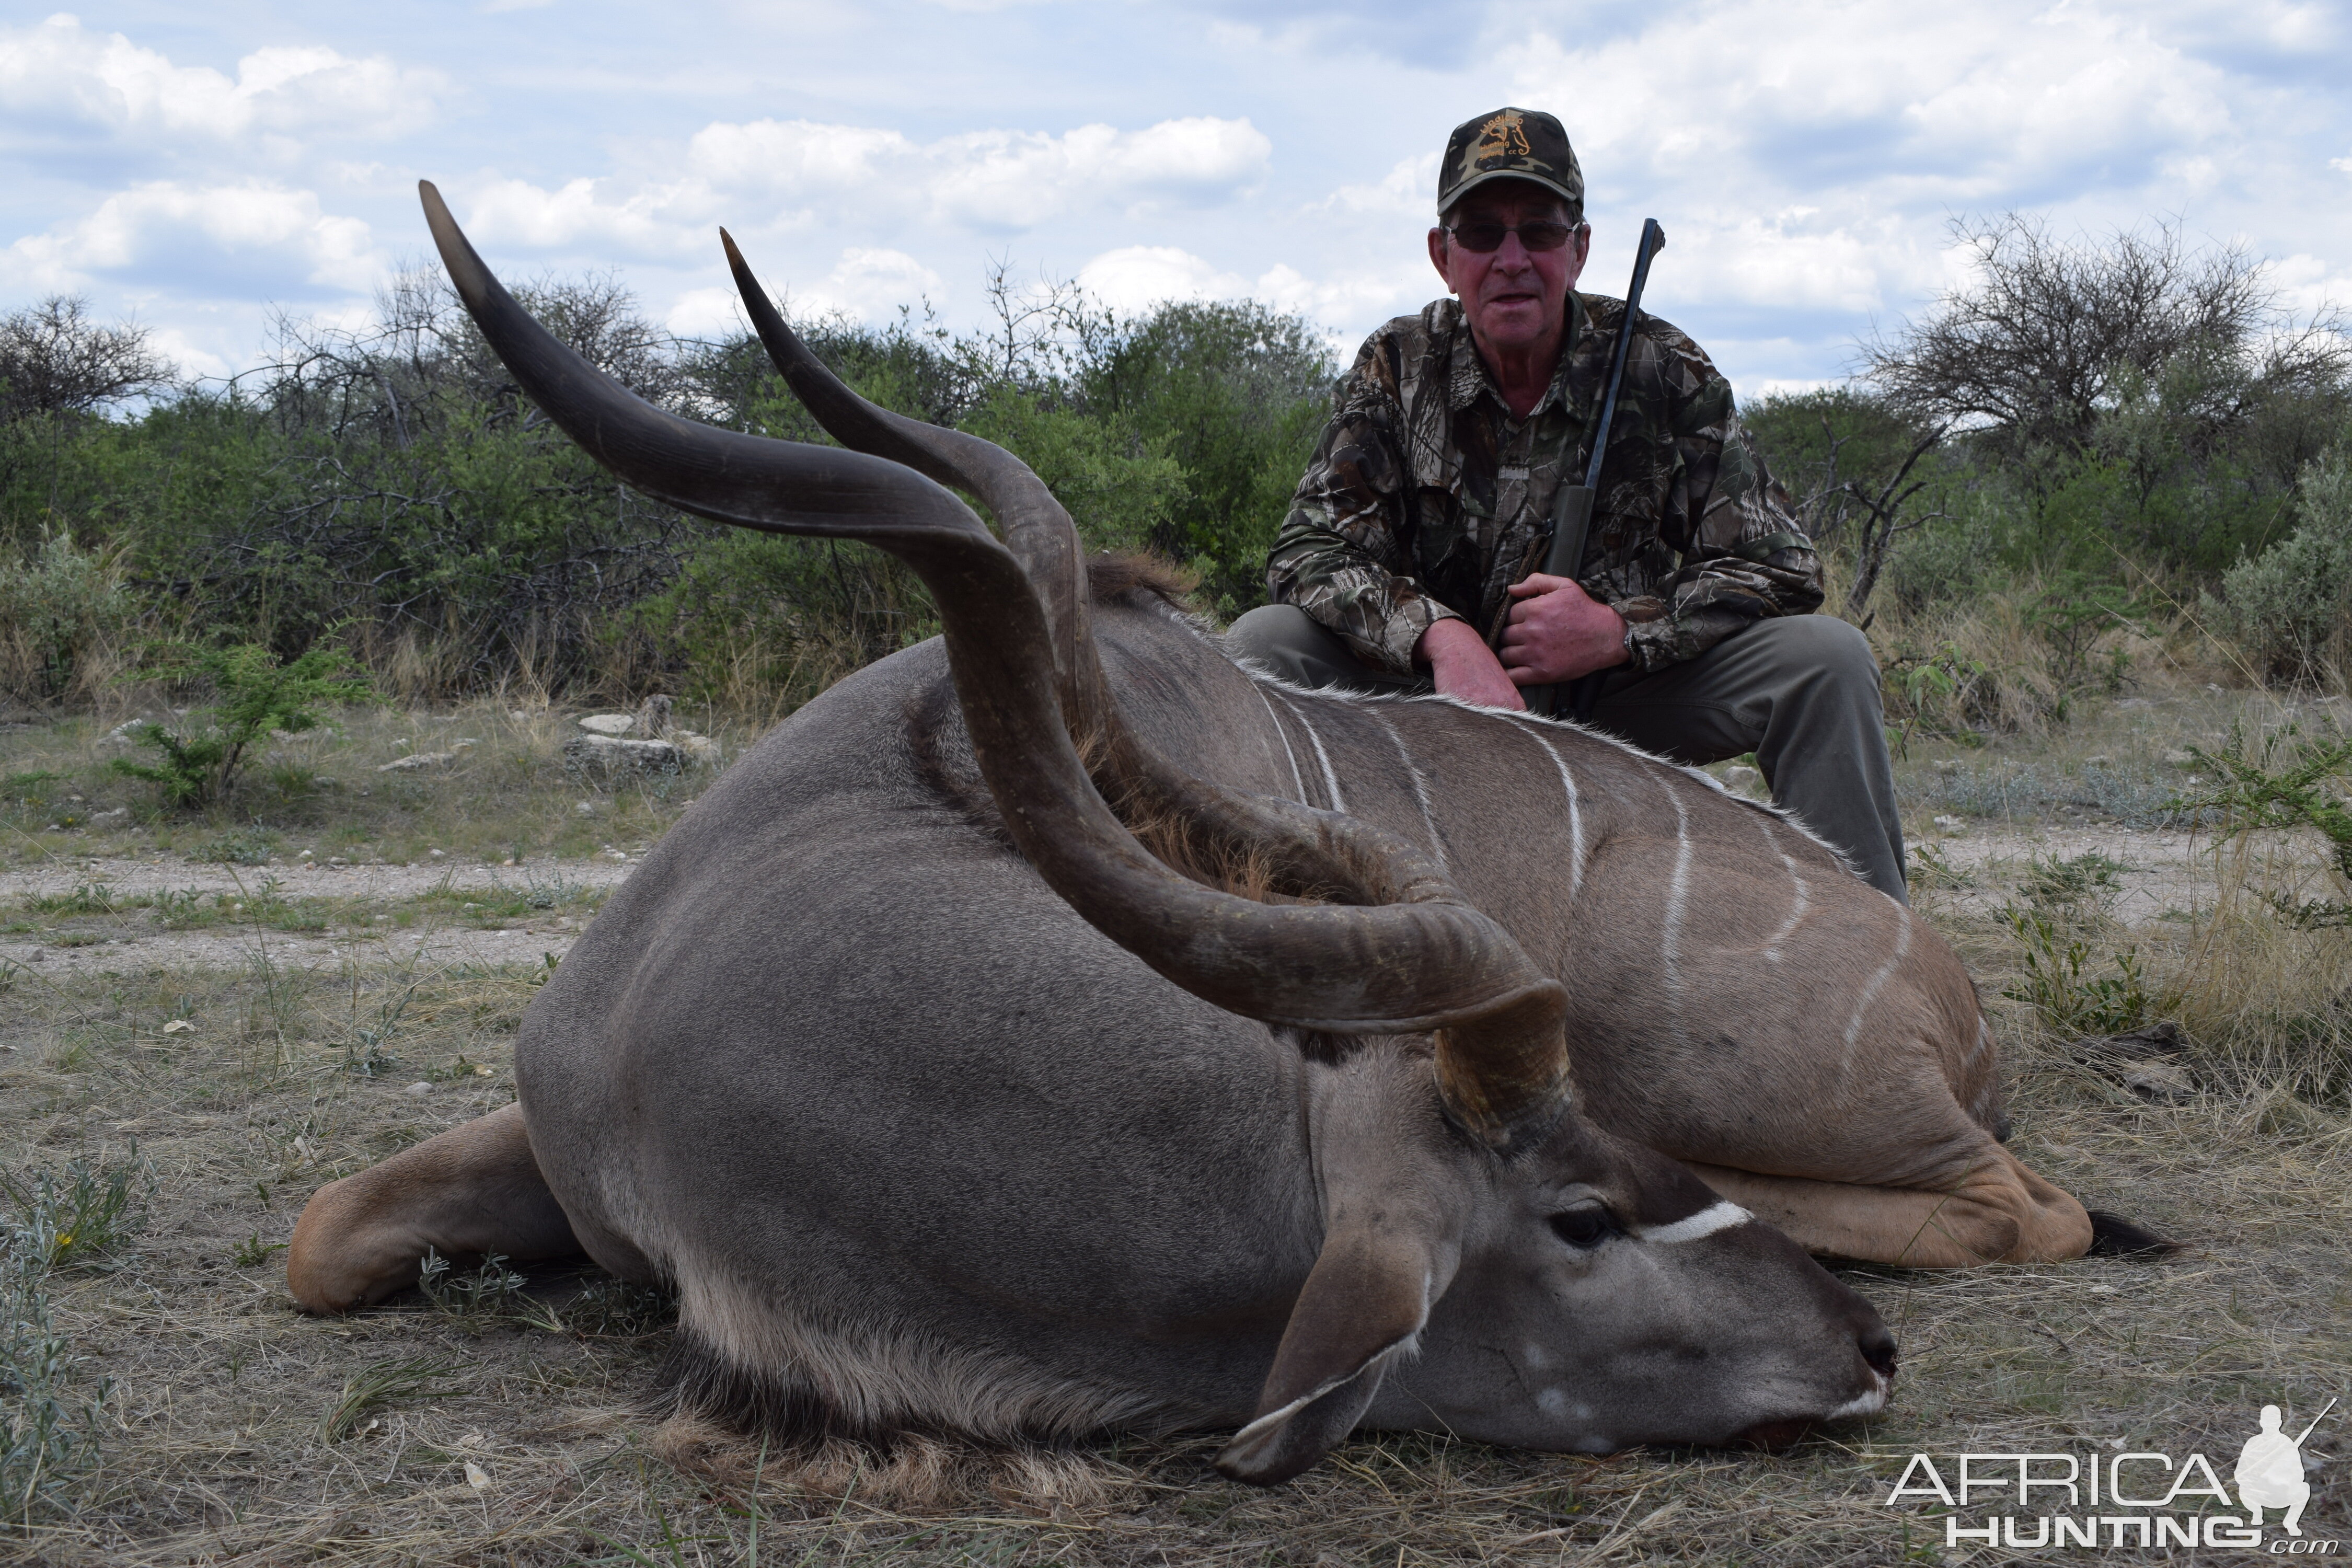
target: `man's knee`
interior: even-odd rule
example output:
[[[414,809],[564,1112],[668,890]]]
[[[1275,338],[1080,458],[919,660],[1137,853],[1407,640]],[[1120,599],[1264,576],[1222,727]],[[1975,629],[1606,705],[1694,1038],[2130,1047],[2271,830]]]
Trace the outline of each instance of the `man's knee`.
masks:
[[[1287,604],[1269,604],[1251,610],[1236,619],[1223,635],[1226,646],[1234,658],[1256,660],[1280,671],[1286,664],[1296,662],[1300,657],[1318,652],[1320,627],[1302,609]]]
[[[1787,682],[1808,676],[1875,697],[1879,688],[1880,670],[1865,634],[1850,623],[1832,616],[1816,614],[1759,620],[1745,636],[1760,636],[1769,644],[1777,677]]]
[[[1342,639],[1295,605],[1270,605],[1252,610],[1237,619],[1224,635],[1226,649],[1234,657],[1258,664],[1280,679],[1303,687],[1374,692],[1412,689],[1412,682],[1388,673],[1368,668],[1359,661]]]

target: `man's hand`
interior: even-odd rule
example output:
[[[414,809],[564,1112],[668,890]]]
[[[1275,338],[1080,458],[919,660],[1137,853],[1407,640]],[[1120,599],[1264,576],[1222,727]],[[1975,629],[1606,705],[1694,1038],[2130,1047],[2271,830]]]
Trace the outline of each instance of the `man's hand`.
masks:
[[[1537,572],[1507,590],[1516,601],[1509,613],[1500,651],[1500,664],[1509,679],[1520,686],[1549,685],[1572,680],[1589,673],[1627,662],[1630,656],[1624,646],[1626,622],[1617,611],[1590,597],[1573,579]]]
[[[1449,617],[1433,622],[1423,634],[1414,649],[1414,659],[1429,667],[1436,691],[1467,703],[1515,710],[1525,710],[1525,700],[1485,640],[1465,621]]]

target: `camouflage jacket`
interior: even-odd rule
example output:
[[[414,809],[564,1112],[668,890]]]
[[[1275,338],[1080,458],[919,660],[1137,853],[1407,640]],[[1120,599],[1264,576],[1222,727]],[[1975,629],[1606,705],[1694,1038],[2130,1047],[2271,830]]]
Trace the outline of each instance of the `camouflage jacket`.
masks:
[[[1464,616],[1497,646],[1510,602],[1505,589],[1542,564],[1555,489],[1580,481],[1623,302],[1572,293],[1572,333],[1557,375],[1528,419],[1515,420],[1496,389],[1455,300],[1447,298],[1376,330],[1334,392],[1334,411],[1269,557],[1271,596],[1304,609],[1374,667],[1410,674],[1416,640],[1438,618]],[[1579,581],[1628,620],[1634,663],[1648,672],[1693,658],[1759,616],[1811,613],[1823,600],[1820,563],[1736,416],[1730,386],[1690,338],[1644,314],[1630,351]]]

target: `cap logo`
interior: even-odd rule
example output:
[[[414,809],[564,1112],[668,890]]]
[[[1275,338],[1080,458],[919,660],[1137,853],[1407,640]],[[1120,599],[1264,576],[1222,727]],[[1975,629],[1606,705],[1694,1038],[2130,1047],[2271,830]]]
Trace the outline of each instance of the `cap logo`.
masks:
[[[1525,133],[1523,117],[1517,110],[1505,110],[1492,117],[1483,128],[1473,151],[1473,163],[1479,166],[1507,160],[1532,158],[1531,149]]]

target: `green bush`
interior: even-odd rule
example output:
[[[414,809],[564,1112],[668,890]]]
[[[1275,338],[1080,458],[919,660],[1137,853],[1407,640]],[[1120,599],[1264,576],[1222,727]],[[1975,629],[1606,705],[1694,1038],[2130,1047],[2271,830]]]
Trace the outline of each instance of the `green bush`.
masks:
[[[267,647],[247,644],[222,648],[168,647],[152,657],[144,673],[163,679],[209,676],[217,694],[209,722],[200,733],[184,735],[151,722],[137,738],[160,754],[155,766],[118,759],[110,765],[118,772],[155,784],[169,806],[201,806],[230,794],[252,744],[273,731],[297,732],[318,727],[324,720],[310,709],[318,703],[361,701],[370,694],[368,683],[349,674],[352,661],[341,650],[320,646],[283,665]]]
[[[122,584],[119,551],[79,548],[67,531],[53,529],[46,531],[29,559],[20,563],[0,563],[0,690],[31,702],[57,701],[92,683],[92,657],[112,647],[137,618],[137,602]]]
[[[2346,672],[2347,617],[2352,617],[2352,455],[2340,447],[2305,467],[2297,488],[2299,523],[2293,535],[2255,556],[2242,558],[2223,574],[2220,598],[2207,598],[2204,610],[2216,629],[2238,641],[2265,678],[2285,681],[2312,680]]]

